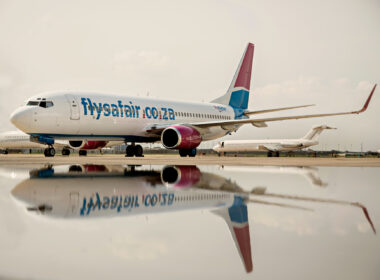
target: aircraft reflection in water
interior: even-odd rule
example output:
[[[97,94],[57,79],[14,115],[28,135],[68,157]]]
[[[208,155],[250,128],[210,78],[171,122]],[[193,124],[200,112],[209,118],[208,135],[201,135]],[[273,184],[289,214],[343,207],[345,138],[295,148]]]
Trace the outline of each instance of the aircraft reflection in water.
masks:
[[[147,214],[182,210],[211,208],[215,214],[219,215],[226,221],[247,272],[251,272],[253,268],[252,261],[248,217],[246,202],[249,197],[237,185],[222,177],[211,173],[202,172],[195,166],[167,166],[160,170],[146,169],[135,167],[92,165],[74,166],[58,166],[30,171],[30,178],[17,185],[12,191],[13,196],[27,204],[27,210],[46,216],[58,218],[90,218],[110,216],[126,216],[138,214]]]
[[[74,165],[72,166],[56,166],[30,171],[30,177],[17,185],[12,191],[12,195],[17,199],[27,204],[27,211],[55,218],[90,218],[110,216],[126,216],[138,214],[146,214],[193,209],[200,209],[211,208],[212,212],[223,218],[227,223],[240,256],[247,272],[251,272],[253,268],[247,207],[247,203],[255,203],[304,210],[312,209],[289,204],[256,199],[259,197],[329,203],[341,205],[347,205],[361,208],[375,235],[376,230],[365,207],[359,203],[336,200],[270,193],[264,187],[257,187],[250,191],[246,191],[230,180],[221,176],[208,172],[202,172],[195,166],[167,166],[157,170],[132,166]],[[316,169],[301,168],[301,169],[289,168],[289,174],[313,175],[312,185],[325,186],[319,178]],[[262,173],[276,173],[275,168],[263,168]],[[279,168],[277,172],[282,173],[286,172],[286,168]],[[259,172],[259,168],[252,167],[255,172]]]

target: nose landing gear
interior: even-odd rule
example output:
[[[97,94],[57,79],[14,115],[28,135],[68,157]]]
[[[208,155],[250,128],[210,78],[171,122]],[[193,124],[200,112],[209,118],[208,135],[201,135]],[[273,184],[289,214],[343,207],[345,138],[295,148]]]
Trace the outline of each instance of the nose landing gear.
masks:
[[[53,147],[49,147],[45,149],[44,152],[45,157],[54,157],[56,152],[54,148]]]

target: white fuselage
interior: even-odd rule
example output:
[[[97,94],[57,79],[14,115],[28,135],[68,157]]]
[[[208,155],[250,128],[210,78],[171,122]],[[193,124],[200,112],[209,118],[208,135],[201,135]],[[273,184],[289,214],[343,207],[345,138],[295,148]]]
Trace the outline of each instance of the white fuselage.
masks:
[[[49,212],[43,213],[47,216],[65,218],[86,218],[108,216],[125,216],[193,209],[229,207],[233,204],[235,195],[233,192],[227,192],[210,189],[203,189],[171,185],[167,187],[162,183],[160,172],[154,171],[144,171],[133,173],[129,176],[125,176],[124,170],[106,171],[97,172],[92,171],[83,173],[76,171],[72,173],[66,172],[62,173],[48,169],[30,173],[38,175],[23,181],[12,190],[12,195],[25,203],[30,207],[37,207],[41,205],[47,205],[53,208]],[[195,187],[199,183],[203,186],[219,186],[221,179],[217,176],[207,176],[200,178],[189,185]],[[100,167],[89,165],[87,169],[95,169]],[[223,185],[230,184],[224,178]]]
[[[199,103],[181,102],[134,97],[108,95],[103,94],[62,92],[64,93],[49,94],[32,98],[28,101],[41,101],[43,97],[48,101],[52,102],[52,106],[44,108],[39,106],[26,105],[18,109],[12,116],[11,120],[21,130],[31,135],[36,135],[59,139],[84,140],[88,139],[99,140],[118,140],[142,142],[151,142],[160,140],[159,136],[147,133],[147,128],[153,125],[178,124],[185,124],[191,122],[196,122],[234,119],[234,111],[230,106],[208,103]],[[219,126],[217,127],[205,128],[202,132],[202,140],[210,140],[223,136],[230,131]]]
[[[219,142],[213,149],[217,152],[239,152],[262,151],[285,151],[300,150],[318,144],[318,141],[314,140],[302,139],[282,139],[260,140],[231,140]]]

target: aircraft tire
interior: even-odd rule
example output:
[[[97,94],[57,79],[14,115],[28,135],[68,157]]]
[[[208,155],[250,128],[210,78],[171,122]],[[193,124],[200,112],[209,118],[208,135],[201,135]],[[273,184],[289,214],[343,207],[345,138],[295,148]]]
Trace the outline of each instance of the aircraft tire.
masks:
[[[268,150],[267,157],[272,157],[272,153],[273,152],[269,151]]]
[[[279,151],[275,152],[275,157],[279,157],[279,152],[277,152]]]
[[[87,156],[87,151],[85,150],[79,150],[79,156]]]
[[[70,150],[68,149],[62,149],[62,156],[69,156],[70,154]]]
[[[44,151],[45,158],[46,157],[54,157],[55,155],[55,149],[50,147],[48,149],[47,147]]]
[[[193,149],[188,150],[188,153],[189,157],[195,157],[197,152],[197,151],[195,148]]]
[[[143,157],[143,149],[141,145],[136,145],[134,148],[134,155],[137,157]]]
[[[134,146],[130,145],[129,144],[126,148],[126,157],[133,157],[135,153],[135,151]]]
[[[183,149],[180,149],[179,151],[179,155],[182,157],[186,157],[188,155],[188,151]]]

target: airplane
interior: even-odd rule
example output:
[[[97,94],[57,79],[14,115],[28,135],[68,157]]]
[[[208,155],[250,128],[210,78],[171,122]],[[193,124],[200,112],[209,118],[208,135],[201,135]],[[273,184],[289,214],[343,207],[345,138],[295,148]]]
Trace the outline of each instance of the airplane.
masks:
[[[267,122],[353,114],[360,114],[366,110],[376,87],[374,86],[361,110],[339,113],[331,113],[263,118],[249,118],[253,115],[271,112],[307,107],[312,105],[305,105],[270,109],[255,111],[248,110],[248,103],[250,92],[251,75],[254,51],[253,43],[248,43],[231,83],[226,93],[208,103],[200,103],[166,100],[157,100],[149,98],[121,96],[98,93],[70,91],[40,94],[27,100],[26,104],[15,110],[10,117],[10,121],[19,129],[30,135],[32,140],[47,145],[46,152],[47,156],[55,156],[53,145],[56,140],[71,140],[80,143],[91,140],[96,141],[121,141],[132,144],[126,146],[126,156],[143,156],[143,147],[135,143],[150,143],[160,141],[164,148],[178,150],[181,157],[194,157],[201,142],[216,139],[235,132],[244,124],[250,124],[258,128],[267,127]]]
[[[327,203],[360,208],[375,235],[376,229],[365,206],[356,202],[281,194],[268,192],[265,187],[255,187],[250,191],[244,189],[228,178],[209,172],[202,171],[196,166],[174,166],[154,167],[103,165],[57,165],[31,170],[28,177],[16,185],[11,191],[12,197],[23,206],[28,213],[51,219],[73,219],[82,220],[112,217],[131,217],[137,215],[145,215],[192,210],[210,209],[212,213],[224,219],[229,229],[243,264],[247,273],[252,272],[253,268],[247,203],[252,203],[306,211],[313,211],[313,209],[302,206],[280,202],[280,198],[296,201],[305,201],[309,203]],[[275,201],[257,199],[256,197],[268,197],[276,199]]]
[[[267,156],[271,158],[273,153],[277,158],[280,151],[290,151],[299,150],[313,146],[319,144],[318,139],[323,130],[328,129],[337,129],[324,125],[320,125],[312,128],[304,137],[297,139],[279,139],[257,140],[230,140],[222,141],[213,147],[213,150],[219,153],[234,152],[268,151]]]
[[[237,172],[241,172],[253,174],[275,174],[298,175],[302,176],[309,181],[312,185],[320,187],[325,187],[329,184],[323,181],[320,177],[317,167],[303,166],[259,166],[261,167],[255,166],[222,166],[223,171],[231,172],[229,171]]]
[[[227,224],[247,274],[253,270],[249,229],[248,212],[246,202],[248,194],[238,193],[241,189],[234,183],[214,174],[201,172],[196,166],[166,166],[162,170],[148,169],[139,169],[134,166],[127,167],[121,166],[87,165],[72,165],[70,166],[50,166],[30,171],[30,177],[20,183],[12,189],[11,194],[17,200],[27,205],[26,210],[30,213],[52,218],[67,219],[89,219],[121,216],[126,217],[131,216],[196,209],[211,209],[213,213],[223,218]]]
[[[8,154],[8,150],[13,149],[44,149],[46,145],[30,140],[30,136],[21,131],[8,131],[6,132],[0,133],[0,153],[4,154]],[[70,150],[78,150],[80,156],[86,156],[88,150],[96,150],[111,146],[120,145],[124,143],[121,141],[105,142],[107,141],[79,141],[81,142],[70,140],[59,140],[54,143],[55,147],[62,149],[62,156],[70,156]],[[47,156],[45,149],[45,156]]]

